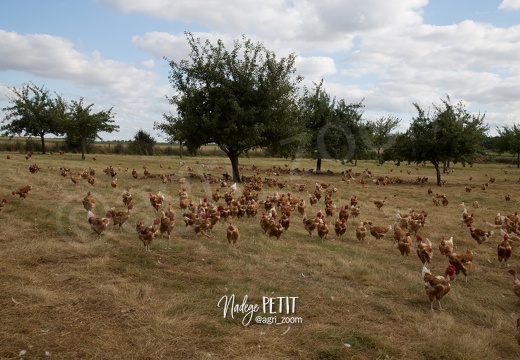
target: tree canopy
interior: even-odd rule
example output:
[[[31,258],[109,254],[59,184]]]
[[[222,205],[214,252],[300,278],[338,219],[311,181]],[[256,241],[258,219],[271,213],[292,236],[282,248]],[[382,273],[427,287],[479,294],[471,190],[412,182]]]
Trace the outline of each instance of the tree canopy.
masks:
[[[233,171],[233,180],[239,183],[238,157],[245,152],[257,148],[268,148],[279,154],[290,155],[289,150],[291,143],[286,140],[304,131],[298,121],[297,103],[297,84],[302,78],[295,76],[295,54],[277,60],[276,56],[261,43],[254,44],[250,39],[242,38],[242,42],[235,41],[232,50],[227,50],[220,39],[213,45],[208,39],[204,43],[190,33],[185,33],[191,50],[190,58],[179,61],[169,60],[170,69],[169,80],[176,94],[168,100],[176,107],[177,115],[164,114],[165,124],[156,124],[156,128],[166,131],[173,137],[184,142],[191,152],[206,144],[215,143],[230,159]]]
[[[520,127],[516,123],[511,126],[505,126],[501,129],[497,127],[498,136],[495,141],[495,145],[499,153],[508,152],[517,155],[517,167],[520,167]]]
[[[61,123],[65,118],[66,110],[66,103],[60,96],[52,97],[47,89],[43,86],[39,87],[31,83],[29,84],[24,84],[21,89],[11,88],[15,96],[7,98],[12,105],[1,109],[7,114],[2,123],[7,123],[0,128],[5,134],[11,136],[18,135],[39,137],[41,139],[42,153],[46,154],[45,139],[45,135],[52,134],[59,136],[63,134]]]
[[[371,123],[371,139],[372,143],[376,148],[378,156],[382,147],[389,141],[391,136],[391,132],[399,125],[401,119],[391,116],[386,117],[382,117],[378,119]]]
[[[428,161],[435,166],[437,178],[437,184],[441,186],[441,176],[440,165],[450,162],[472,163],[474,156],[480,149],[488,129],[484,122],[485,114],[470,114],[461,102],[455,105],[451,104],[449,96],[445,100],[441,99],[441,105],[434,104],[433,114],[428,113],[417,104],[413,104],[418,112],[417,117],[413,118],[409,128],[404,134],[398,135],[393,145],[385,151],[384,156],[386,160],[406,161],[420,163]]]
[[[151,135],[151,134],[141,129],[135,134],[133,141],[129,145],[133,152],[142,155],[154,155],[154,148],[156,141]]]
[[[112,108],[91,114],[92,108],[94,104],[84,106],[82,97],[79,101],[71,101],[67,118],[63,124],[63,128],[69,140],[76,143],[81,144],[82,159],[85,159],[86,148],[89,141],[94,141],[96,138],[101,139],[98,133],[101,132],[106,132],[110,133],[119,130],[119,126],[114,124]]]
[[[306,145],[307,155],[316,160],[316,171],[321,172],[321,159],[350,160],[363,153],[368,149],[363,135],[363,130],[364,125],[362,121],[361,103],[348,104],[342,99],[338,101],[331,99],[329,94],[323,89],[323,80],[311,90],[306,87],[300,100],[300,114],[307,131]]]

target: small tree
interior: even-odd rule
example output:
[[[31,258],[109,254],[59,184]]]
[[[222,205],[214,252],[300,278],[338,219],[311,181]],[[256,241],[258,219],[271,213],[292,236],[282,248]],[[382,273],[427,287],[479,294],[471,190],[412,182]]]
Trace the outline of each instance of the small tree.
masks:
[[[371,123],[371,138],[372,144],[376,146],[377,153],[379,158],[381,148],[389,141],[390,137],[390,133],[399,125],[400,121],[397,117],[389,116],[387,117],[382,117]]]
[[[447,100],[442,100],[442,106],[435,105],[433,114],[426,113],[419,105],[414,104],[418,112],[418,116],[413,119],[406,133],[398,135],[393,145],[383,153],[385,160],[406,161],[418,163],[428,161],[432,163],[436,171],[438,185],[441,185],[441,175],[440,166],[450,161],[466,163],[472,162],[474,156],[480,148],[486,136],[487,126],[484,125],[484,115],[470,115],[460,101],[455,107],[447,96]]]
[[[346,104],[343,99],[337,101],[329,96],[323,88],[323,80],[319,84],[315,84],[315,88],[311,90],[304,88],[304,93],[300,100],[300,113],[307,130],[307,151],[309,156],[316,160],[316,172],[321,172],[321,167],[322,159],[327,158],[338,160],[342,160],[354,158],[366,150],[365,142],[362,138],[360,128],[362,122],[361,118],[362,114],[360,110],[362,107],[362,103]]]
[[[113,108],[92,114],[90,113],[94,104],[91,104],[85,107],[83,104],[83,97],[78,101],[72,101],[69,107],[69,111],[67,119],[64,123],[64,130],[68,138],[72,141],[81,144],[82,159],[85,159],[85,154],[88,143],[96,139],[101,139],[98,134],[100,132],[106,132],[110,133],[114,131],[118,131],[119,126],[114,124],[113,116],[112,112]]]
[[[154,155],[154,147],[156,143],[155,139],[147,132],[141,129],[135,134],[134,139],[129,145],[131,150],[136,153],[142,155]]]
[[[322,160],[326,153],[325,136],[324,131],[321,132],[321,138],[319,135],[321,130],[329,130],[324,128],[332,122],[334,106],[329,95],[323,88],[323,80],[318,84],[314,84],[315,88],[311,90],[305,87],[303,95],[300,100],[300,112],[309,136],[307,143],[307,148],[308,154],[311,158],[316,159],[316,172],[320,172]]]
[[[52,134],[59,136],[63,134],[61,123],[65,119],[66,109],[66,102],[59,96],[52,98],[45,86],[39,87],[31,83],[32,84],[24,84],[21,89],[11,88],[15,96],[7,99],[14,105],[1,109],[7,114],[2,123],[7,123],[0,128],[7,135],[12,136],[17,135],[40,137],[41,143],[42,153],[46,154],[45,135]]]
[[[159,130],[164,134],[166,139],[168,143],[173,144],[171,143],[179,142],[179,149],[180,159],[183,155],[183,143],[182,139],[184,138],[180,132],[181,130],[177,128],[177,127],[173,125],[179,121],[176,117],[171,114],[164,114],[163,117],[166,122],[154,122],[154,129]]]
[[[520,128],[517,124],[513,124],[511,127],[505,126],[501,129],[497,127],[498,136],[495,141],[495,145],[500,153],[507,152],[517,155],[517,168],[520,168]]]
[[[243,38],[243,43],[235,41],[233,50],[228,51],[220,39],[213,45],[207,40],[204,44],[190,33],[186,33],[191,50],[190,60],[168,61],[171,68],[169,79],[176,94],[170,99],[170,103],[176,106],[178,116],[164,115],[167,124],[163,128],[178,139],[183,141],[191,152],[206,144],[215,143],[227,155],[231,162],[234,182],[240,182],[238,160],[240,155],[252,149],[269,147],[278,153],[283,153],[284,140],[288,139],[302,131],[298,123],[296,100],[297,92],[296,83],[302,79],[293,76],[295,72],[295,55],[277,60],[275,54],[269,51],[260,43],[254,44],[251,40]]]
[[[344,151],[347,151],[347,157],[337,158],[341,160],[344,159],[350,161],[354,160],[355,165],[357,165],[357,160],[365,157],[370,149],[369,143],[370,125],[362,119],[363,112],[361,110],[363,107],[362,102],[346,104],[342,98],[337,104],[334,111],[334,121],[340,124],[341,131],[345,134],[344,142],[342,144]]]

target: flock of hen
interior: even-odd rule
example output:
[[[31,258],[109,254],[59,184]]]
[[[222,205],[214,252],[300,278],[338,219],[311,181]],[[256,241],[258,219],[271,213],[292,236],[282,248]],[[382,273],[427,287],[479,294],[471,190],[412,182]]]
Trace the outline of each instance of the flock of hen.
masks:
[[[239,228],[232,223],[236,219],[245,218],[254,219],[261,210],[260,225],[266,235],[279,239],[291,226],[291,214],[296,212],[301,215],[303,228],[311,237],[315,230],[322,241],[327,238],[330,232],[328,217],[337,217],[333,226],[337,239],[341,239],[347,229],[347,221],[350,217],[355,219],[360,215],[361,209],[356,196],[351,196],[350,201],[338,209],[333,200],[333,195],[338,189],[327,183],[316,183],[314,191],[308,198],[310,205],[315,206],[323,197],[325,212],[318,210],[315,216],[309,218],[305,199],[296,197],[290,192],[269,194],[263,199],[259,199],[259,192],[265,183],[283,189],[288,183],[270,182],[258,175],[259,171],[242,184],[242,194],[238,194],[236,183],[230,185],[228,176],[221,179],[213,179],[212,183],[219,185],[212,195],[212,199],[204,198],[197,202],[189,199],[189,195],[185,187],[181,187],[178,196],[178,203],[185,226],[190,227],[198,234],[211,238],[213,226],[221,222],[226,223],[226,234],[229,244],[235,246],[240,238]],[[423,266],[422,275],[425,291],[430,303],[430,309],[434,311],[434,301],[442,309],[440,301],[451,289],[451,284],[461,272],[464,276],[466,281],[473,264],[473,254],[469,246],[464,253],[454,253],[453,238],[442,238],[438,246],[441,255],[447,257],[447,265],[443,275],[435,275],[430,270],[430,264],[433,254],[433,246],[428,238],[424,238],[418,233],[425,224],[428,217],[428,213],[411,210],[408,214],[397,213],[393,224],[389,226],[376,226],[370,221],[359,221],[355,231],[356,238],[360,241],[368,243],[368,235],[380,240],[393,230],[393,238],[401,255],[408,256],[414,248]],[[474,213],[470,213],[464,208],[460,218],[460,225],[468,228],[470,236],[479,244],[487,242],[498,228],[504,237],[497,247],[497,256],[500,266],[507,263],[512,253],[511,241],[520,241],[520,217],[516,212],[508,215],[497,214],[493,224],[489,223],[493,230],[482,230],[474,227]],[[138,220],[135,227],[138,237],[143,243],[146,251],[151,251],[150,246],[158,234],[167,234],[169,241],[175,225],[176,213],[171,200],[166,203],[166,197],[159,191],[157,194],[149,193],[150,204],[160,216],[147,226]],[[127,207],[125,211],[108,210],[104,217],[94,216],[96,201],[90,190],[81,201],[87,213],[87,219],[92,229],[99,237],[112,224],[121,228],[128,220],[134,207],[129,189],[125,189],[122,194],[122,202]],[[62,176],[69,176],[75,184],[85,178],[92,186],[95,181],[95,172],[92,168],[87,172],[72,174],[68,168],[60,168]],[[508,271],[513,277],[513,291],[520,299],[520,281],[514,268]],[[32,186],[25,186],[13,191],[12,195],[25,199],[31,190]],[[448,206],[448,201],[445,195],[435,195],[434,204]],[[112,176],[111,187],[117,187],[116,171],[110,167],[103,171]],[[380,210],[384,207],[387,198],[373,201],[376,208]],[[29,167],[30,173],[36,173],[41,169],[35,164]],[[342,180],[348,182],[352,177],[349,172],[344,172]],[[306,192],[306,186],[298,183],[295,189]],[[3,199],[0,203],[0,212],[9,200]],[[519,334],[517,338],[520,346],[520,316],[518,323]],[[171,177],[163,175],[163,181],[171,181]],[[134,179],[138,177],[135,169],[132,173]],[[182,184],[186,178],[177,180]],[[411,238],[414,233],[415,241]]]

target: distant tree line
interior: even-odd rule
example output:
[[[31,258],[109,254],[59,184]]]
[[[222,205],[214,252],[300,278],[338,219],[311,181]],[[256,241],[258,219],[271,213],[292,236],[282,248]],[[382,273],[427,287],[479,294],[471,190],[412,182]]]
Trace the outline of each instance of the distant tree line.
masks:
[[[231,162],[234,181],[240,181],[238,158],[260,150],[266,155],[290,158],[304,157],[316,160],[315,172],[320,172],[322,159],[331,159],[345,163],[370,158],[383,162],[431,163],[436,170],[437,184],[441,184],[441,174],[453,163],[471,164],[485,151],[484,144],[502,153],[515,153],[520,167],[520,128],[515,125],[498,129],[499,135],[493,139],[487,137],[488,128],[484,122],[485,114],[471,114],[460,101],[453,105],[449,96],[432,105],[432,109],[425,109],[414,103],[418,114],[413,118],[408,129],[401,133],[395,131],[401,120],[390,115],[371,121],[363,117],[364,101],[349,103],[343,99],[332,98],[324,88],[323,81],[308,88],[298,89],[303,77],[296,74],[294,53],[279,59],[261,43],[256,43],[244,37],[234,42],[232,49],[227,49],[221,39],[214,43],[196,38],[190,33],[185,34],[191,50],[188,59],[176,60],[165,59],[170,65],[169,79],[175,95],[168,99],[174,110],[153,124],[154,129],[161,131],[169,143],[178,143],[181,157],[183,146],[193,155],[204,145],[215,144]],[[6,114],[1,130],[6,134],[36,137],[41,140],[42,152],[46,152],[44,137],[48,135],[65,136],[68,146],[80,148],[83,156],[94,140],[99,139],[99,133],[117,131],[120,127],[114,123],[112,109],[93,112],[93,104],[85,105],[82,100],[66,102],[61,96],[51,96],[47,89],[26,83],[22,89],[12,89],[15,96],[9,98],[11,105],[3,109]],[[128,151],[145,155],[154,155],[155,140],[146,130],[139,130],[128,145]]]

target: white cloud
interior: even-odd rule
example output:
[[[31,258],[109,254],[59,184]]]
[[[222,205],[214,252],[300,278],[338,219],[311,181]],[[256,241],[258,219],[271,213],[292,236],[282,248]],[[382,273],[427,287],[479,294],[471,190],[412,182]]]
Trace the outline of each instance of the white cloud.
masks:
[[[97,3],[121,13],[134,13],[182,24],[186,30],[195,29],[194,36],[213,43],[220,38],[230,50],[233,40],[240,39],[243,34],[255,42],[260,41],[279,58],[295,52],[298,74],[305,76],[305,85],[310,86],[324,78],[324,87],[332,96],[350,102],[364,101],[366,117],[376,114],[407,116],[415,115],[414,102],[426,107],[449,94],[453,101],[464,100],[473,111],[487,112],[486,120],[497,124],[506,121],[520,121],[520,59],[520,26],[502,27],[468,20],[448,26],[438,26],[424,23],[423,10],[429,0],[369,1],[343,0],[266,0],[262,1],[218,0],[211,1],[197,0],[97,0]],[[172,107],[164,100],[164,94],[172,91],[167,85],[167,65],[163,57],[177,61],[188,57],[190,49],[183,32],[167,33],[151,30],[132,36],[132,44],[149,56],[145,61],[113,61],[100,52],[82,53],[79,46],[66,38],[41,34],[26,35],[0,30],[0,71],[19,71],[43,78],[69,81],[80,89],[94,89],[91,101],[105,108],[114,105],[118,118],[131,134],[120,137],[127,139],[140,128],[151,128],[153,122],[161,119],[162,113],[169,112]],[[520,9],[520,0],[503,0],[499,9]],[[0,97],[6,91],[0,85]]]
[[[147,59],[149,60],[142,61],[141,64],[146,67],[151,68],[155,67],[155,60],[153,59]]]
[[[312,78],[314,82],[318,82],[323,76],[335,74],[337,72],[333,58],[327,57],[296,57],[295,67],[298,69],[298,73],[306,78]]]
[[[287,52],[300,51],[313,51],[330,52],[344,50],[352,45],[352,40],[358,33],[397,26],[404,27],[415,26],[421,23],[421,8],[427,4],[428,0],[403,0],[396,2],[377,0],[361,2],[356,0],[339,1],[333,0],[318,1],[298,0],[270,0],[258,1],[225,0],[215,1],[193,0],[175,1],[151,0],[144,2],[136,0],[132,1],[122,0],[98,0],[98,3],[124,13],[137,12],[156,18],[189,23],[201,24],[210,29],[211,33],[227,33],[233,39],[245,34],[253,34],[267,43],[283,42],[290,47]]]
[[[520,117],[520,100],[516,94],[520,93],[520,62],[516,54],[520,53],[520,26],[500,28],[487,24],[466,21],[450,26],[436,26],[423,24],[411,29],[396,28],[386,33],[372,34],[363,37],[360,47],[347,58],[348,67],[338,69],[345,77],[344,81],[360,82],[359,86],[370,91],[365,102],[367,112],[385,109],[397,113],[408,113],[415,114],[411,105],[414,101],[427,108],[448,94],[453,101],[464,100],[472,112],[484,112],[504,109],[503,117],[511,119],[510,114],[516,114],[517,122]],[[488,122],[498,117],[486,117]]]
[[[516,10],[520,9],[520,0],[503,0],[501,4],[499,5],[499,9],[511,9]]]
[[[135,68],[127,63],[105,59],[96,51],[89,56],[76,51],[72,43],[64,38],[40,34],[20,35],[16,33],[0,30],[0,71],[12,70],[26,72],[41,77],[68,80],[81,87],[88,86],[97,86],[114,90],[123,93],[144,87],[148,82],[143,80],[157,77],[153,73]]]

